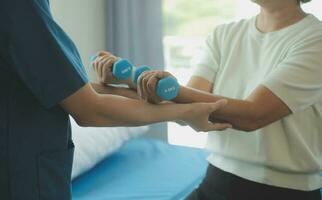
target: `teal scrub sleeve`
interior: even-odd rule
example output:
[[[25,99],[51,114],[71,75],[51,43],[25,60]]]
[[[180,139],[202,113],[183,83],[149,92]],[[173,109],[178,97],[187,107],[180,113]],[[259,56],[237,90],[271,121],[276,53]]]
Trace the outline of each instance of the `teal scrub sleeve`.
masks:
[[[16,0],[13,13],[11,13],[10,41],[9,50],[10,60],[12,61],[14,69],[23,82],[44,107],[50,108],[56,105],[66,98],[74,93],[82,87],[88,82],[87,76],[79,54],[76,47],[73,42],[54,20],[50,12],[48,0]]]

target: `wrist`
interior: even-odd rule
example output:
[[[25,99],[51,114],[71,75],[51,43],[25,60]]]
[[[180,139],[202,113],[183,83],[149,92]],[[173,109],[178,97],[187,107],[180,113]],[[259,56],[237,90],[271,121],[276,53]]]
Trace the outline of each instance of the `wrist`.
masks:
[[[174,120],[177,121],[186,121],[188,117],[190,112],[191,112],[192,108],[191,105],[193,104],[175,104],[175,105],[180,107],[181,108],[177,109],[178,117]]]

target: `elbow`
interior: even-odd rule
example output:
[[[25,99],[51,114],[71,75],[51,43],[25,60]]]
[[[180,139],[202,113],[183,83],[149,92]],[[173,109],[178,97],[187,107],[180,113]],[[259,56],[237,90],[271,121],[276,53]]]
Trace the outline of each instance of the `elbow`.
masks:
[[[241,127],[242,131],[248,132],[252,132],[257,130],[263,127],[259,126],[256,122],[249,122],[246,126],[245,124],[242,128]]]
[[[92,122],[96,121],[93,119],[96,118],[93,112],[85,111],[81,111],[70,113],[70,114],[78,126],[83,127],[89,127],[94,126],[94,123]]]
[[[88,119],[79,117],[74,117],[73,115],[73,119],[74,119],[78,126],[83,127],[90,127],[91,125],[91,124]]]

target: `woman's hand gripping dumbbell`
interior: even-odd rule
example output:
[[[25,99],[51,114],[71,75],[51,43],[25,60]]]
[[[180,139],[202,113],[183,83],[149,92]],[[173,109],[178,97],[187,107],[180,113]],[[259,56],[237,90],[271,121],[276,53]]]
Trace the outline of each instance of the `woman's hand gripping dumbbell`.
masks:
[[[145,92],[141,88],[143,87],[137,87],[137,84],[142,82],[141,75],[149,74],[152,72],[161,73],[161,71],[152,71],[150,67],[145,66],[139,67],[134,69],[130,62],[119,58],[109,53],[105,52],[101,52],[96,56],[92,57],[93,67],[97,74],[101,82],[105,84],[127,84],[130,88],[134,89],[138,88],[138,94],[141,96]],[[166,72],[162,78],[156,79],[152,79],[155,81],[154,92],[151,92],[151,98],[140,98],[153,103],[158,103],[161,101],[166,100],[168,101],[174,99],[178,95],[180,87],[176,79],[172,76],[165,76]],[[132,73],[128,73],[129,70]],[[124,74],[121,73],[124,72]]]
[[[135,83],[137,87],[137,91],[139,98],[148,102],[157,104],[163,101],[169,101],[175,99],[178,95],[180,90],[180,86],[177,81],[176,78],[169,73],[164,71],[151,70],[148,66],[143,66],[136,69],[133,74],[132,79]]]
[[[127,85],[131,82],[131,78],[133,71],[133,66],[129,61],[122,59],[119,58],[108,52],[101,52],[91,57],[91,60],[94,71],[96,72],[100,82],[104,84],[127,84]]]

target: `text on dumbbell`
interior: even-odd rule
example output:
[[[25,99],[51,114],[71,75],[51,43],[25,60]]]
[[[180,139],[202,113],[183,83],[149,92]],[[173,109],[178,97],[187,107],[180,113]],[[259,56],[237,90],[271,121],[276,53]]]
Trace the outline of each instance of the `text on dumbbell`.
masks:
[[[177,89],[174,87],[170,87],[172,88],[168,88],[163,91],[166,92],[166,93],[175,91]]]
[[[122,73],[126,73],[130,71],[131,69],[131,67],[129,67],[127,68],[123,70],[122,69]]]

